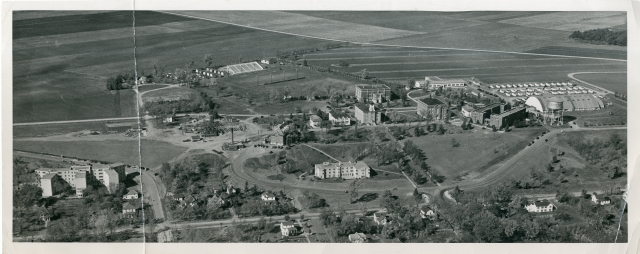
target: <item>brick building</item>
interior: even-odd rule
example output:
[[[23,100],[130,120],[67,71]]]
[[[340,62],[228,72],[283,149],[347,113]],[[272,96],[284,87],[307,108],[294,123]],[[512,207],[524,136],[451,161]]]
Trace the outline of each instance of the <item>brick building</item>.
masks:
[[[498,129],[502,129],[508,125],[513,126],[515,121],[525,119],[527,116],[526,108],[522,107],[521,108],[517,108],[503,112],[499,114],[492,114],[489,119],[489,125],[494,126]]]
[[[427,115],[431,115],[434,120],[441,120],[445,118],[449,112],[448,106],[440,100],[431,98],[424,98],[416,100],[417,104],[417,114],[423,117],[427,117]]]
[[[470,114],[471,120],[472,118],[473,123],[480,124],[485,124],[485,119],[489,119],[492,114],[499,114],[505,110],[506,110],[510,109],[505,104],[495,103],[471,111]]]
[[[378,84],[374,85],[356,85],[356,96],[359,102],[369,102],[380,103],[384,101],[389,101],[391,98],[391,89],[387,86],[383,84]]]

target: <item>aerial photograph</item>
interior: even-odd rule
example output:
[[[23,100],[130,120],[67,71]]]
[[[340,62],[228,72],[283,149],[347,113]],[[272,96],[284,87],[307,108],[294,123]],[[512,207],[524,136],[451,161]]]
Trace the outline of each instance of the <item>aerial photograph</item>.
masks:
[[[627,196],[627,11],[472,11],[450,12],[422,11],[106,11],[12,11],[12,79],[13,145],[12,196],[11,231],[4,231],[15,242],[184,243],[627,243],[629,232]]]

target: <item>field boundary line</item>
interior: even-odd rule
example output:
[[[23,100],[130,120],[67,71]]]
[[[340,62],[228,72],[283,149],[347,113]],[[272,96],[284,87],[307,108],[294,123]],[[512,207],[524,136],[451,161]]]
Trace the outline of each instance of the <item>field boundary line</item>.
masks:
[[[580,56],[557,55],[553,54],[530,53],[524,52],[499,51],[495,50],[468,49],[439,47],[415,46],[400,45],[365,42],[350,41],[321,37],[292,33],[244,25],[208,18],[200,17],[184,14],[174,13],[167,11],[156,11],[161,13],[186,17],[195,19],[199,19],[231,25],[263,31],[308,38],[315,39],[356,44],[370,46],[394,47],[401,48],[431,49],[453,50],[495,53],[518,54],[522,55],[545,56],[550,56],[568,58],[591,59],[614,61],[623,62],[627,62],[627,60],[619,59],[604,58]]]
[[[574,75],[583,74],[599,74],[618,73],[627,73],[627,71],[618,71],[616,72],[579,72],[569,73],[567,76],[570,78],[583,83],[590,86],[594,87],[611,94],[614,94],[614,92],[610,90],[603,88],[597,85],[592,84],[582,80],[574,77]]]

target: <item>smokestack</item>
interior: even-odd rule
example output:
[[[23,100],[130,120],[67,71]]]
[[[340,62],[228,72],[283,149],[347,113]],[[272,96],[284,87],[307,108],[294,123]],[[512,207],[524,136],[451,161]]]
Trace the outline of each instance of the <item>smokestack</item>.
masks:
[[[232,137],[231,138],[232,142],[230,143],[234,144],[234,135],[233,128],[231,128],[231,135]]]

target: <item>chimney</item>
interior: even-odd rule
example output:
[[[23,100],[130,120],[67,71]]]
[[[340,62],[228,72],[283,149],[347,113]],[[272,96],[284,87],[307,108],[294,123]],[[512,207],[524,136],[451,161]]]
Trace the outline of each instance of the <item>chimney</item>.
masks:
[[[232,127],[231,130],[231,140],[232,142],[230,143],[234,144],[234,132]]]

